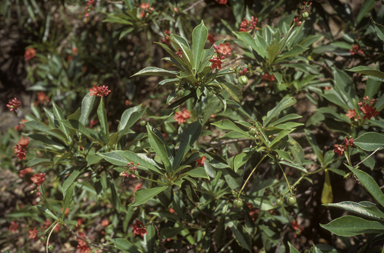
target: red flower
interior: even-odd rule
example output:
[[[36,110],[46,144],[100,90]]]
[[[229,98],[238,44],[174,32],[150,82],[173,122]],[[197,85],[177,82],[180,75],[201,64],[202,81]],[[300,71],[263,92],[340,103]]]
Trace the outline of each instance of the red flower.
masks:
[[[177,124],[181,124],[186,122],[190,117],[190,111],[189,111],[185,109],[184,108],[183,112],[180,111],[175,113],[174,119],[179,123]]]
[[[299,235],[304,228],[301,226],[300,227],[297,221],[292,221],[292,224],[291,225],[293,229],[294,229],[296,233],[295,232],[294,236],[296,239],[297,235]]]
[[[109,225],[109,221],[107,220],[102,220],[101,222],[101,226],[108,226]]]
[[[69,213],[69,208],[66,208],[65,213],[63,214],[68,215]],[[61,211],[65,210],[63,209],[65,208],[61,208]]]
[[[15,99],[10,100],[8,104],[6,105],[9,109],[10,112],[16,112],[17,109],[21,107],[21,102],[18,101],[17,98],[13,98]]]
[[[91,128],[97,124],[98,123],[98,119],[94,119],[96,120],[90,120],[90,126],[89,127]]]
[[[50,101],[47,96],[46,96],[44,92],[37,92],[37,103],[40,104],[44,104],[44,102],[49,103]]]
[[[29,141],[29,137],[25,138],[21,137],[19,142],[16,142],[23,148],[28,148]]]
[[[211,69],[215,69],[216,68],[220,70],[221,68],[222,61],[218,58],[214,56],[213,58],[208,61],[212,63],[211,65]]]
[[[36,242],[38,240],[37,235],[37,231],[35,227],[33,230],[29,230],[29,237],[27,238],[32,239],[34,239]]]
[[[350,119],[351,119],[356,116],[356,112],[355,109],[351,110],[353,109],[349,109],[347,113],[345,115]]]
[[[89,247],[85,241],[80,239],[78,239],[78,243],[77,250],[78,248],[78,253],[89,253],[91,249]],[[79,236],[84,239],[86,239],[86,235],[82,232],[79,232]]]
[[[217,45],[214,45],[214,47],[218,53],[219,53],[223,55],[231,55],[230,51],[232,51],[232,48],[230,48],[228,41],[224,46],[221,42],[217,48],[217,50],[215,46]]]
[[[150,6],[150,4],[148,3],[142,3],[140,6],[140,8],[145,10],[149,8]]]
[[[34,58],[36,54],[36,50],[33,48],[29,48],[28,50],[27,48],[24,55],[25,61],[29,61],[30,59]]]
[[[364,52],[358,45],[354,45],[352,48],[352,49],[349,50],[352,56],[353,55],[354,55],[358,53],[359,54],[364,54]]]
[[[9,227],[9,231],[13,233],[17,233],[18,232],[19,224],[18,224],[13,221],[11,221],[11,225]]]
[[[206,156],[204,156],[202,157],[196,161],[196,162],[202,166],[204,166],[204,163],[206,159]]]
[[[171,213],[175,213],[175,210],[171,208],[169,208],[169,212]]]
[[[31,178],[32,182],[38,185],[37,186],[37,187],[41,185],[45,180],[45,177],[46,173],[37,173],[39,174],[34,174],[33,178],[32,176]]]
[[[227,4],[228,0],[215,0],[216,2],[223,5]]]
[[[208,39],[209,43],[214,44],[215,42],[215,36],[214,35],[208,34],[207,41]]]
[[[95,84],[92,89],[91,87],[89,90],[90,92],[90,96],[99,96],[101,97],[106,96],[112,91],[108,90],[108,86],[105,86],[105,85],[97,87]]]
[[[137,190],[142,189],[142,184],[141,183],[137,183],[135,186],[133,192],[133,196],[134,194]]]
[[[18,157],[20,161],[24,159],[26,159],[26,155],[25,150],[24,148],[18,145],[16,145],[16,147],[14,149],[14,153],[18,155],[15,155]]]
[[[258,18],[254,18],[252,15],[251,20],[247,20],[245,17],[244,19],[240,24],[240,31],[246,32],[255,30],[259,30],[256,27],[258,20]]]
[[[30,167],[23,170],[20,170],[19,173],[19,177],[21,177],[21,179],[24,175],[32,172],[32,170]]]
[[[372,117],[376,118],[378,114],[379,116],[379,112],[375,110],[377,109],[371,105],[366,104],[363,106],[359,108],[363,111],[364,115],[363,119],[371,119]]]
[[[143,234],[148,234],[144,225],[144,224],[136,219],[136,222],[131,225],[132,229],[133,227],[133,232],[135,236],[138,235],[140,235],[142,237],[145,235]]]
[[[125,103],[126,106],[129,106],[130,102],[129,100],[126,100]]]
[[[354,140],[352,138],[348,140],[347,138],[344,139],[345,143],[345,147],[352,146],[354,142]]]
[[[48,229],[49,227],[52,223],[49,219],[46,219],[45,223],[44,224],[44,229]]]
[[[345,150],[341,145],[336,144],[335,143],[334,148],[335,146],[334,153],[338,154],[339,157],[341,157],[341,156]]]
[[[178,51],[175,52],[175,54],[177,54],[181,59],[183,55],[183,52],[181,48],[179,48]]]

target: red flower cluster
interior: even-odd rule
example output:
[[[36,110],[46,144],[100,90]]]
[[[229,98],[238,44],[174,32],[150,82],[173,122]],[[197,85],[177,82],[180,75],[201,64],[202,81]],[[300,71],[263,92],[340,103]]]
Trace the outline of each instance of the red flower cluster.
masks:
[[[258,217],[259,209],[254,209],[252,205],[248,202],[247,205],[250,210],[249,215],[252,219],[253,221]]]
[[[32,182],[36,184],[37,186],[37,187],[41,185],[45,180],[45,177],[46,173],[40,173],[36,174],[33,174],[35,175],[31,178]]]
[[[21,122],[22,123],[17,125],[13,128],[18,131],[22,131],[24,128],[24,124],[22,124],[28,121],[26,119],[22,119]]]
[[[37,101],[34,102],[34,106],[38,105],[36,104],[40,104],[49,103],[50,102],[49,98],[46,96],[44,92],[37,92]]]
[[[205,160],[206,160],[206,156],[204,156],[202,157],[196,161],[196,162],[202,166],[204,166]]]
[[[107,96],[111,91],[112,90],[108,90],[108,86],[105,86],[105,85],[97,87],[95,84],[92,89],[91,87],[89,90],[90,92],[90,96],[101,96],[99,97]]]
[[[13,98],[15,99],[10,100],[8,104],[6,105],[9,109],[10,112],[16,112],[17,109],[21,107],[21,102],[16,99],[18,98]]]
[[[334,153],[336,153],[340,158],[341,156],[345,150],[345,149],[349,147],[347,146],[352,146],[354,142],[354,141],[351,137],[351,139],[344,138],[346,139],[344,139],[345,145],[336,144],[335,143],[334,148],[335,146]]]
[[[109,220],[105,219],[107,220],[102,220],[101,222],[101,226],[108,226],[109,224]]]
[[[35,227],[33,230],[29,230],[29,237],[27,238],[32,239],[34,239],[36,242],[38,240],[37,235],[37,231]]]
[[[25,54],[24,55],[25,61],[29,61],[30,59],[34,58],[36,54],[36,50],[33,48],[29,48],[25,50]]]
[[[293,23],[294,22],[296,26],[301,26],[302,24],[302,22],[299,17],[297,17],[293,19]]]
[[[91,118],[89,128],[93,128],[98,122],[98,119],[92,120]]]
[[[21,178],[25,176],[23,175],[25,175],[32,172],[32,169],[29,167],[23,170],[20,170],[19,173],[19,177],[21,177]]]
[[[24,159],[26,159],[26,150],[24,149],[28,148],[29,140],[28,136],[27,138],[25,138],[21,137],[20,141],[16,143],[18,143],[14,149],[14,153],[18,155],[15,155],[18,157],[20,161]]]
[[[215,0],[216,2],[223,5],[227,4],[228,0]]]
[[[18,224],[13,221],[11,221],[11,225],[9,227],[9,231],[13,233],[17,233],[18,232],[19,224]]]
[[[240,31],[247,32],[251,32],[255,30],[257,31],[259,29],[257,28],[256,27],[258,20],[258,18],[254,18],[252,15],[251,20],[247,20],[245,17],[244,19],[240,24]]]
[[[78,248],[78,253],[88,253],[92,250],[90,248],[84,240],[78,239],[78,243],[77,250]],[[82,232],[79,232],[79,236],[84,239],[86,239],[86,234]]]
[[[262,75],[262,80],[266,80],[271,81],[269,82],[275,81],[275,78],[273,74],[271,75],[267,74],[269,73],[264,73],[263,77]]]
[[[132,229],[133,227],[133,232],[135,236],[138,235],[140,235],[142,237],[145,235],[143,234],[148,234],[144,225],[144,224],[136,219],[136,222],[131,225]]]
[[[377,108],[373,107],[373,103],[375,102],[375,99],[372,99],[370,102],[368,96],[367,96],[363,98],[363,102],[359,102],[358,105],[361,106],[360,108],[364,114],[363,120],[364,119],[371,119],[372,117],[376,118],[379,113],[376,109]]]
[[[89,16],[89,12],[92,10],[90,9],[94,9],[94,6],[91,6],[94,4],[95,0],[88,0],[87,4],[86,8],[85,6],[86,12],[85,17],[88,18]]]
[[[300,227],[297,221],[292,221],[291,227],[292,225],[292,227],[295,231],[294,237],[296,238],[298,234],[299,236],[301,232],[304,228],[301,226]]]
[[[353,48],[349,50],[351,54],[351,55],[360,54],[364,55],[364,53],[363,49],[358,46],[359,45],[355,45],[352,47]]]
[[[179,48],[178,51],[175,52],[175,54],[177,54],[181,59],[183,56],[183,52],[181,48]]]
[[[218,47],[214,44],[213,46],[215,50],[213,51],[218,55],[216,56],[215,56],[211,59],[208,61],[212,63],[211,65],[211,69],[215,69],[216,68],[220,70],[221,68],[222,60],[226,59],[225,58],[225,55],[231,55],[232,48],[230,48],[229,43],[226,43],[224,46],[221,42]]]
[[[214,44],[215,42],[215,36],[210,34],[208,34],[207,39],[209,42],[209,43]]]
[[[171,33],[170,31],[166,30],[164,31],[165,35],[165,37],[166,38],[162,39],[162,42],[167,44],[171,44],[170,38],[169,37]]]
[[[174,119],[179,123],[177,124],[181,124],[186,122],[190,117],[190,111],[189,111],[185,109],[184,108],[183,112],[180,111],[175,113]]]
[[[137,183],[135,186],[133,192],[133,196],[134,194],[137,190],[142,189],[142,184],[141,183]]]
[[[133,165],[135,164],[133,162],[129,162],[127,166],[128,166],[130,170],[130,174],[129,175],[126,171],[121,173],[120,172],[120,176],[128,178],[130,176],[132,176],[132,178],[136,178],[136,175],[135,177],[134,173],[137,169],[137,167]],[[140,165],[139,162],[137,165]]]
[[[150,13],[152,13],[154,9],[152,6],[150,9],[150,4],[148,3],[142,3],[140,6],[140,8],[144,10],[145,11],[140,12],[139,17],[142,18],[144,17],[147,12]]]

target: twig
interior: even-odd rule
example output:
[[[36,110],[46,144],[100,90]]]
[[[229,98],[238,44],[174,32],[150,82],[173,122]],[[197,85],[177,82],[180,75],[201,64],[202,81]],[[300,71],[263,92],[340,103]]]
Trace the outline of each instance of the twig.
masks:
[[[196,2],[189,7],[181,11],[186,12],[190,10],[197,5],[202,2],[204,2],[204,0],[200,0]]]
[[[53,231],[59,223],[56,222],[56,223],[50,232],[47,239],[46,248],[46,253],[50,252],[49,251],[48,247],[49,249],[49,240]]]
[[[368,156],[353,167],[354,168],[358,167],[360,164],[364,162],[373,155],[380,149],[384,147],[382,146],[381,146],[374,151]]]
[[[327,67],[329,66],[324,65],[326,64],[321,63],[311,60],[310,63],[323,67],[323,69],[324,69],[333,77],[334,75],[332,71]]]

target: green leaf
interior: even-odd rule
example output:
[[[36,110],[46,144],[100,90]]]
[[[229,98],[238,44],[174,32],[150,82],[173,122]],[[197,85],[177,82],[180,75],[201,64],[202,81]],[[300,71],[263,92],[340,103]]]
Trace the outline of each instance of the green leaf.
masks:
[[[324,164],[324,160],[323,153],[317,143],[317,141],[314,135],[309,130],[305,129],[304,130],[306,134],[306,138],[307,136],[308,141],[312,147],[314,152],[315,152],[317,158],[321,164]]]
[[[66,191],[63,191],[64,195],[64,202],[62,215],[61,219],[64,219],[65,215],[65,211],[67,208],[71,200],[73,200],[73,192],[76,186],[76,182],[72,184],[71,187],[67,188]]]
[[[384,146],[384,134],[382,134],[374,132],[369,132],[363,134],[357,138],[355,140],[354,144],[360,148],[366,151],[373,151],[383,146]]]
[[[162,174],[162,173],[154,161],[146,156],[146,154],[142,154],[142,156],[139,155],[132,152],[133,151],[126,150],[124,151],[114,151],[114,153],[116,153],[121,156],[126,158],[129,162],[133,162],[137,164],[138,163],[142,166],[147,168],[158,174]]]
[[[377,23],[374,23],[374,26],[378,37],[384,42],[384,26]]]
[[[63,186],[63,190],[64,198],[67,190],[77,178],[80,174],[82,170],[81,168],[76,168],[76,170],[75,168],[64,182],[62,188]]]
[[[109,130],[107,116],[104,103],[104,99],[105,98],[101,97],[100,103],[97,110],[97,113],[101,128],[101,138],[105,141],[103,142],[108,143],[109,137]]]
[[[352,79],[343,71],[336,68],[333,69],[334,77],[335,89],[340,95],[344,101],[350,108],[354,108],[353,106],[352,99],[354,99],[358,102],[358,97],[356,96],[355,85]]]
[[[139,251],[137,247],[132,244],[132,243],[127,240],[123,238],[119,238],[115,239],[111,239],[114,244],[116,248],[121,250],[133,253],[139,253],[142,251]]]
[[[365,66],[358,66],[351,69],[348,69],[348,71],[355,72],[367,75],[373,76],[384,79],[384,72],[382,72],[373,68]]]
[[[161,187],[156,187],[148,189],[141,189],[136,191],[134,197],[134,201],[133,206],[138,206],[145,203],[149,200],[151,199],[162,192],[169,187],[167,186],[159,186]]]
[[[251,250],[252,244],[250,235],[247,233],[245,228],[240,224],[236,221],[232,222],[232,221],[228,223],[228,224],[238,244],[245,249],[251,252]]]
[[[53,163],[52,159],[40,158],[35,158],[33,159],[28,161],[26,165],[28,167],[32,167],[40,165],[53,165],[54,161]]]
[[[242,97],[242,93],[241,89],[237,86],[230,83],[224,79],[222,78],[218,78],[217,80],[226,91],[230,94],[233,99],[239,103]]]
[[[65,134],[60,131],[53,131],[50,129],[44,124],[37,121],[27,121],[29,122],[25,122],[24,125],[33,129],[43,132],[60,140],[64,143],[66,143],[66,138]]]
[[[147,124],[148,139],[150,144],[152,148],[156,153],[159,157],[163,163],[167,171],[167,172],[171,173],[172,169],[171,162],[169,158],[169,151],[166,143],[158,136],[152,131],[150,126],[148,125]]]
[[[384,195],[380,188],[377,184],[375,180],[368,174],[360,170],[354,168],[348,165],[345,165],[357,176],[361,183],[366,189],[381,205],[382,206],[384,206]]]
[[[278,133],[278,134],[269,145],[269,147],[273,147],[276,144],[282,139],[288,135],[290,133],[296,129],[291,129],[289,130],[285,129]]]
[[[74,129],[80,132],[91,140],[95,141],[101,144],[102,142],[96,132],[91,129],[86,128],[82,123],[76,120],[66,120],[61,122],[67,126],[68,127]]]
[[[218,225],[217,226],[216,231],[214,233],[213,238],[216,243],[218,247],[222,245],[225,241],[225,216],[226,215],[222,214]]]
[[[156,241],[156,234],[155,227],[152,225],[148,225],[146,226],[147,234],[144,235],[144,241],[147,247],[148,253],[151,253],[155,252]]]
[[[351,216],[347,215],[336,219],[325,225],[321,224],[319,225],[322,227],[339,236],[343,236],[347,237],[352,236],[363,234],[376,233],[384,233],[384,223],[376,221],[370,221],[359,217]]]
[[[108,182],[107,180],[108,188],[112,189],[111,190],[112,198],[112,203],[115,208],[119,213],[121,210],[121,204],[119,196],[117,192],[116,187],[114,181],[108,173],[107,175]]]
[[[326,168],[325,171],[325,179],[322,192],[321,200],[322,204],[326,204],[334,202],[333,201],[333,193],[331,184],[329,174],[329,172]]]
[[[60,128],[66,136],[68,139],[69,137],[69,132],[67,128],[60,120],[65,120],[62,110],[52,101],[53,108],[53,112],[55,116],[59,121]]]
[[[252,152],[242,152],[235,156],[234,161],[234,171],[237,172],[240,167],[248,161],[252,154]]]
[[[325,206],[332,207],[340,208],[350,212],[364,216],[368,218],[384,221],[384,213],[378,208],[376,204],[372,203],[373,202],[363,201],[358,203],[351,201],[343,201],[345,202],[335,203],[325,204]]]
[[[286,97],[284,97],[272,110],[268,111],[266,118],[263,120],[263,124],[264,126],[268,126],[269,123],[273,118],[278,116],[282,110],[283,110],[295,104],[296,102],[297,101],[293,98],[288,96]]]
[[[303,117],[297,114],[289,114],[275,121],[273,121],[268,125],[270,126],[274,126],[282,123],[288,121],[301,118]]]
[[[181,69],[185,71],[186,72],[188,71],[188,67],[186,63],[177,55],[175,54],[173,50],[172,50],[166,45],[162,43],[160,43],[154,42],[159,45],[170,54],[173,59],[172,62]],[[160,83],[159,84],[160,86]]]
[[[124,157],[119,154],[115,151],[111,152],[105,153],[99,153],[95,154],[103,158],[107,161],[114,165],[119,166],[127,166],[128,162],[128,160]]]
[[[191,176],[192,177],[201,178],[205,178],[209,179],[209,178],[206,173],[205,169],[202,167],[198,167],[196,168],[191,170],[184,174]]]
[[[372,99],[377,93],[379,88],[380,88],[381,82],[372,78],[369,77],[366,83],[366,87],[364,97],[368,96],[368,97]]]
[[[247,134],[249,133],[243,130],[234,123],[231,121],[227,119],[216,122],[210,124],[213,125],[221,129],[230,130],[237,132],[238,132],[245,135],[249,137],[251,137],[251,135]]]
[[[259,44],[259,47],[256,43],[255,40],[249,33],[245,32],[237,32],[239,33],[234,32],[234,33],[238,39],[242,40],[244,42],[248,45],[254,50],[261,56],[262,56],[264,59],[266,55],[265,52],[265,48],[262,48]]]
[[[360,11],[358,15],[357,16],[355,23],[355,27],[357,26],[364,17],[374,6],[376,2],[375,0],[365,0],[362,5],[360,9]]]
[[[299,253],[299,251],[294,248],[290,243],[289,241],[288,243],[289,249],[289,253]]]
[[[176,171],[180,165],[185,156],[189,151],[191,147],[197,140],[200,136],[202,128],[202,126],[199,121],[195,121],[194,123],[188,124],[181,134],[180,139],[181,139],[178,151],[177,151],[175,159],[173,163],[173,171]]]
[[[90,96],[90,93],[89,93],[83,98],[81,106],[81,113],[79,121],[82,125],[86,126],[88,123],[88,119],[90,114],[92,110],[95,99],[95,96]]]
[[[182,227],[164,227],[160,232],[160,237],[163,239],[172,238],[178,235],[184,228]]]
[[[130,77],[142,75],[147,76],[170,76],[174,77],[179,73],[176,71],[170,71],[163,69],[155,67],[146,67]]]
[[[303,167],[299,165],[284,161],[281,161],[278,163],[282,164],[295,168],[305,173],[308,173],[308,171]]]
[[[300,144],[296,141],[290,136],[287,138],[289,138],[288,145],[294,159],[294,162],[302,166],[304,161],[304,157],[305,155],[303,150]],[[290,160],[289,158],[288,161]]]
[[[306,49],[298,45],[296,46],[292,49],[287,51],[288,52],[283,53],[278,56],[278,61],[279,61],[286,58],[291,57],[297,56],[298,55],[305,51]]]
[[[202,20],[200,24],[194,28],[192,35],[192,43],[193,63],[193,68],[197,71],[199,67],[201,60],[205,43],[207,39],[208,34],[208,30],[205,26],[203,20]]]
[[[128,128],[132,128],[130,127],[141,118],[145,112],[147,108],[148,107],[142,108],[141,105],[139,105],[125,110],[121,117],[118,127],[118,131],[121,131]]]
[[[37,205],[32,207],[33,208],[36,210],[38,210],[44,213],[50,217],[57,221],[59,221],[59,218],[53,213],[48,209],[45,207],[40,205]]]

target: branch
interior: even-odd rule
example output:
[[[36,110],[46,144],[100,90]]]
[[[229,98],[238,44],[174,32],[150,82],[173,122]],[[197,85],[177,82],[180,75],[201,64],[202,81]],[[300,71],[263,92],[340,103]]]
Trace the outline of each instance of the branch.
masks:
[[[181,11],[186,12],[190,10],[197,5],[202,2],[204,2],[204,0],[200,0],[196,2],[189,7]]]
[[[384,147],[382,146],[381,146],[374,151],[368,156],[353,167],[354,168],[358,167],[360,164],[364,162],[373,155],[380,149]]]

